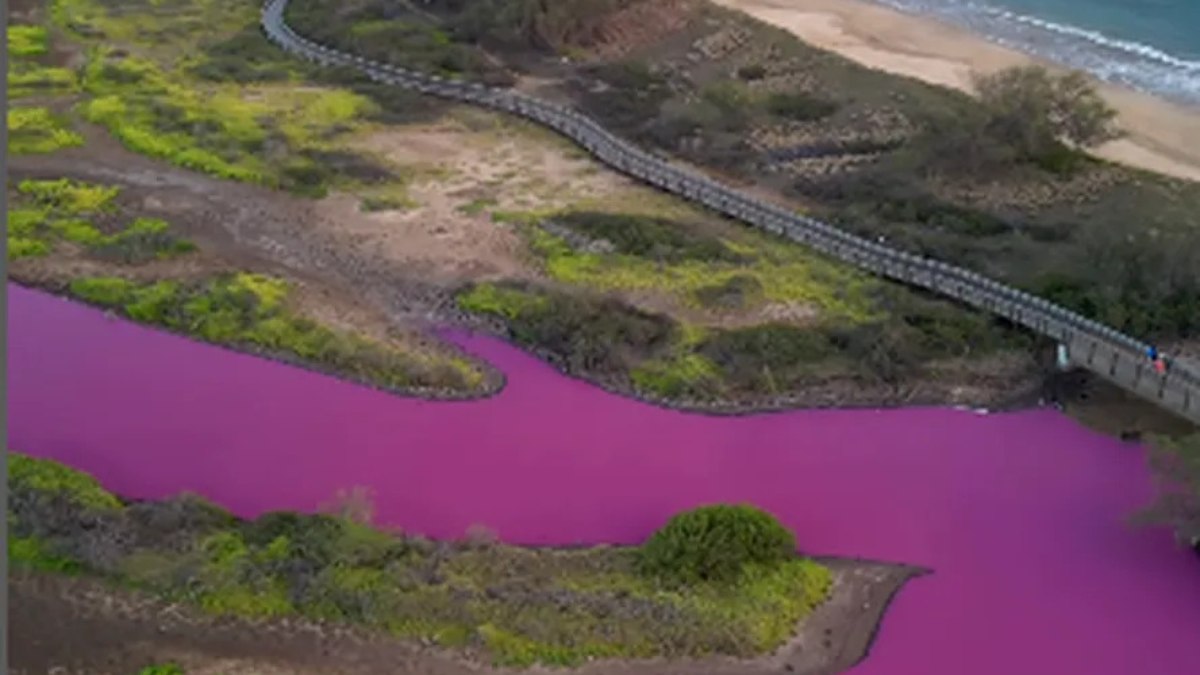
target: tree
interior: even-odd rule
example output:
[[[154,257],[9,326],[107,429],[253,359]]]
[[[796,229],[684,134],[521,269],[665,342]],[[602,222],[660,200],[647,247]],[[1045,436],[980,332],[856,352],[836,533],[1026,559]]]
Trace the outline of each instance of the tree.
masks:
[[[1115,126],[1116,113],[1103,99],[1084,75],[1078,72],[1055,76],[1039,65],[1010,68],[975,79],[975,87],[988,115],[988,130],[1024,157],[1035,160],[1058,154],[1064,141],[1076,148],[1090,148],[1119,137],[1120,133]]]
[[[1150,444],[1149,463],[1154,474],[1158,494],[1155,503],[1141,514],[1138,521],[1171,526],[1180,542],[1200,548],[1200,432],[1181,438],[1155,437]]]

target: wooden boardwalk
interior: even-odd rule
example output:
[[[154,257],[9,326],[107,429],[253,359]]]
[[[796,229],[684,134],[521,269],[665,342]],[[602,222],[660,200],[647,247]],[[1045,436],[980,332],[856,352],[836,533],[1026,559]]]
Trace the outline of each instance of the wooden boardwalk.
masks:
[[[893,249],[740,192],[700,174],[668,164],[602,128],[600,124],[575,110],[507,89],[492,88],[477,83],[447,79],[373,61],[321,45],[296,34],[282,19],[288,0],[269,0],[263,7],[261,24],[266,36],[284,50],[320,64],[354,67],[373,80],[452,100],[470,103],[524,117],[554,130],[578,144],[602,162],[627,175],[751,225],[792,240],[879,275],[937,293],[1010,320],[1066,345],[1071,362],[1200,425],[1200,368],[1188,362],[1169,360],[1165,374],[1156,372],[1146,355],[1149,345],[1053,303],[974,273],[942,262]]]

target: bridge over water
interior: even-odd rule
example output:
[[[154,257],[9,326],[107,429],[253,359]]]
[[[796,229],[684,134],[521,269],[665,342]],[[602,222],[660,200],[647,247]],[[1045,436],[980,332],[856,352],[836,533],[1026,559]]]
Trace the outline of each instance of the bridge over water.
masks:
[[[794,241],[884,277],[929,290],[1002,317],[1055,340],[1065,349],[1068,361],[1200,425],[1200,366],[1168,358],[1164,372],[1157,372],[1146,355],[1150,345],[1041,298],[952,265],[891,248],[738,191],[698,173],[673,166],[613,134],[579,111],[508,89],[488,87],[478,83],[447,79],[382,63],[320,45],[295,33],[282,18],[288,0],[269,0],[262,9],[261,25],[268,38],[288,52],[324,65],[354,67],[372,80],[448,99],[473,104],[525,117],[568,137],[604,163],[625,174],[736,219]]]

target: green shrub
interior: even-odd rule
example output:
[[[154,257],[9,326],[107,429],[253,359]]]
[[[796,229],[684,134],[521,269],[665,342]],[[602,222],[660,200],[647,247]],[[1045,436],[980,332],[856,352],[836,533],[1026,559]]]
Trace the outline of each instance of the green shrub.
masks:
[[[8,53],[10,58],[35,56],[45,54],[48,47],[48,38],[46,29],[42,26],[28,25],[9,25],[7,29]]]
[[[718,504],[698,508],[676,515],[640,548],[638,562],[641,573],[672,586],[685,586],[708,582],[722,584],[736,583],[751,566],[770,568],[796,557],[796,541],[794,535],[771,515],[752,506]]]
[[[187,284],[168,281],[140,284],[116,277],[90,277],[73,280],[68,287],[71,294],[90,303],[117,310],[132,319],[186,334],[217,344],[241,347],[288,357],[343,374],[354,379],[389,388],[432,387],[466,390],[478,386],[480,379],[473,366],[459,358],[439,355],[419,355],[352,333],[337,332],[291,312],[284,303],[289,288],[283,280],[262,275],[239,273]]]
[[[7,75],[8,93],[10,98],[17,98],[40,95],[45,96],[72,93],[77,90],[77,78],[75,72],[67,68],[55,67],[47,67],[31,64],[11,63]]]
[[[514,284],[493,284],[483,283],[464,288],[457,296],[457,303],[463,310],[492,315],[505,320],[512,336],[518,343],[545,351],[570,372],[607,376],[626,376],[631,367],[642,359],[664,353],[677,338],[678,325],[668,317],[643,311],[612,298],[560,292]]]
[[[60,574],[71,575],[79,573],[82,568],[78,562],[70,558],[57,554],[36,537],[22,537],[10,535],[7,542],[8,550],[8,561],[11,569],[23,569]]]
[[[708,359],[698,354],[686,353],[662,359],[647,360],[631,371],[630,376],[635,388],[640,391],[671,399],[709,400],[724,389],[720,370]]]
[[[113,199],[119,194],[121,188],[114,186],[106,186],[63,178],[55,180],[22,180],[17,187],[18,193],[40,206],[51,209],[61,215],[85,215],[113,211]]]
[[[25,490],[61,496],[80,507],[95,510],[111,510],[121,508],[121,503],[116,497],[107,491],[90,475],[70,468],[53,460],[39,459],[16,453],[10,452],[8,459],[9,485],[12,490]]]
[[[184,675],[184,670],[178,665],[174,663],[164,663],[146,666],[139,671],[137,675]]]
[[[774,116],[797,121],[815,121],[832,115],[837,109],[837,104],[805,93],[795,92],[779,92],[769,96],[766,103],[767,110]]]
[[[738,274],[732,276],[720,283],[701,287],[693,292],[694,297],[704,307],[729,310],[740,309],[755,303],[761,299],[763,294],[763,285],[757,277],[749,274]]]
[[[731,250],[717,238],[689,232],[685,226],[666,219],[637,215],[584,211],[573,211],[553,217],[555,221],[591,238],[608,240],[619,253],[669,262],[688,260],[742,262],[745,258]]]
[[[83,145],[84,141],[82,136],[68,129],[65,122],[43,107],[10,107],[7,113],[8,143],[8,151],[13,154],[44,154],[71,147]]]
[[[721,369],[725,381],[736,388],[761,393],[777,393],[789,389],[816,365],[837,353],[827,333],[819,327],[800,327],[779,323],[715,331],[705,337],[698,347],[698,352]]]

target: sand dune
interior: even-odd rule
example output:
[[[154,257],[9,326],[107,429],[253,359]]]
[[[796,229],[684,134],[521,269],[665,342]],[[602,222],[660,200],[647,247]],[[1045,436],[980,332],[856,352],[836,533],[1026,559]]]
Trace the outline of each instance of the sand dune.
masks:
[[[859,0],[713,0],[716,4],[738,10],[789,31],[812,45],[833,51],[865,66],[970,92],[972,74],[993,72],[1007,67],[1037,62],[1051,65],[1017,51],[1003,48],[967,31],[927,18],[913,16]],[[1100,83],[1099,89],[1119,113],[1119,123],[1129,136],[1099,148],[1094,154],[1135,167],[1200,181],[1200,111],[1107,83]]]

